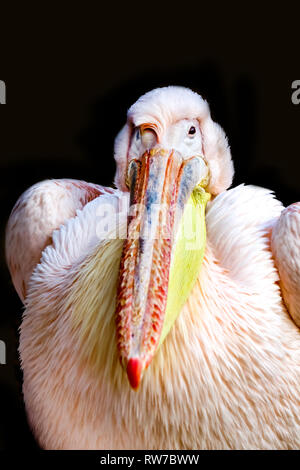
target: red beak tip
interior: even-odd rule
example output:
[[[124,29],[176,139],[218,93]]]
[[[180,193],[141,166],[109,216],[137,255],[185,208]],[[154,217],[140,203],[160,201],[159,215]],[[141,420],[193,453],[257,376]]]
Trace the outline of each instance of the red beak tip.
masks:
[[[131,386],[134,390],[137,390],[139,386],[141,378],[141,376],[143,368],[142,361],[138,358],[130,358],[127,365],[127,374],[129,382]]]

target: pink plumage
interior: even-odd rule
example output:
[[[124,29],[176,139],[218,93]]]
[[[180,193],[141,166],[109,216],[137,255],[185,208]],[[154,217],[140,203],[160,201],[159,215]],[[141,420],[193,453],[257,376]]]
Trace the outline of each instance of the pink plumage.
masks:
[[[129,111],[127,124],[116,139],[115,156],[117,163],[116,183],[118,190],[74,180],[51,180],[37,184],[23,194],[12,211],[7,227],[6,257],[15,287],[25,306],[20,338],[20,352],[24,378],[23,392],[29,421],[41,446],[51,449],[196,449],[287,449],[300,447],[300,313],[300,202],[286,208],[266,189],[242,185],[230,190],[233,168],[227,140],[221,128],[211,120],[207,103],[189,90],[174,86],[156,90],[142,97]],[[119,363],[115,335],[114,308],[122,243],[115,234],[119,230],[126,235],[126,210],[111,231],[111,239],[97,237],[102,210],[108,204],[116,208],[129,201],[126,172],[130,160],[139,158],[139,134],[134,130],[151,123],[159,146],[175,148],[185,159],[195,155],[188,129],[192,126],[199,131],[199,150],[209,170],[208,189],[212,196],[206,210],[207,243],[202,267],[192,291],[170,332],[154,356],[137,391],[132,390]],[[137,388],[142,373],[140,360],[133,355],[127,362],[133,388]],[[178,139],[185,131],[188,137]]]

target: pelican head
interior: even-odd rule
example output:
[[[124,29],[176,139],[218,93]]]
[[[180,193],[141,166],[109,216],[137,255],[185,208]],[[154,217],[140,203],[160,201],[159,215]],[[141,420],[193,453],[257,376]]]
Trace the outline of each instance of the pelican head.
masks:
[[[230,186],[233,175],[233,167],[226,137],[220,126],[212,121],[207,102],[191,90],[180,87],[167,87],[153,90],[142,96],[128,111],[127,123],[116,138],[115,147],[115,157],[117,165],[115,184],[121,191],[130,191],[130,207],[127,237],[124,243],[121,259],[117,294],[116,315],[117,341],[120,362],[126,371],[132,388],[137,389],[145,370],[151,362],[157,350],[169,332],[190,293],[201,266],[205,245],[205,207],[208,200]]]

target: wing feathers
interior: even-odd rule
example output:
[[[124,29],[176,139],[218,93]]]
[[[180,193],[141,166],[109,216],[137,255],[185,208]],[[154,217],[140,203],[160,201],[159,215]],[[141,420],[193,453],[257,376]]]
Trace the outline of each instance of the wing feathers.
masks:
[[[283,298],[290,314],[299,328],[300,326],[300,201],[287,207],[282,213],[273,229],[271,244],[275,261],[280,277],[280,284]]]
[[[39,263],[43,249],[52,243],[52,233],[69,219],[76,215],[76,211],[80,210],[89,202],[101,195],[114,193],[114,189],[102,187],[98,185],[70,179],[61,180],[47,180],[34,185],[21,195],[13,209],[7,224],[5,246],[7,263],[12,277],[13,283],[22,301],[25,299],[28,282],[34,268]]]

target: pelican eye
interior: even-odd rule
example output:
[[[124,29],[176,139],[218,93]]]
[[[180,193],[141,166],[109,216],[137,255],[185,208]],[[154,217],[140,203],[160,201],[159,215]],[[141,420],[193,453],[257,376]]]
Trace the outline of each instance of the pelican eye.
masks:
[[[138,127],[136,130],[136,137],[135,135],[136,139],[136,140],[140,140],[140,131]]]
[[[191,126],[188,133],[190,135],[194,135],[196,132],[196,128],[193,126]]]

